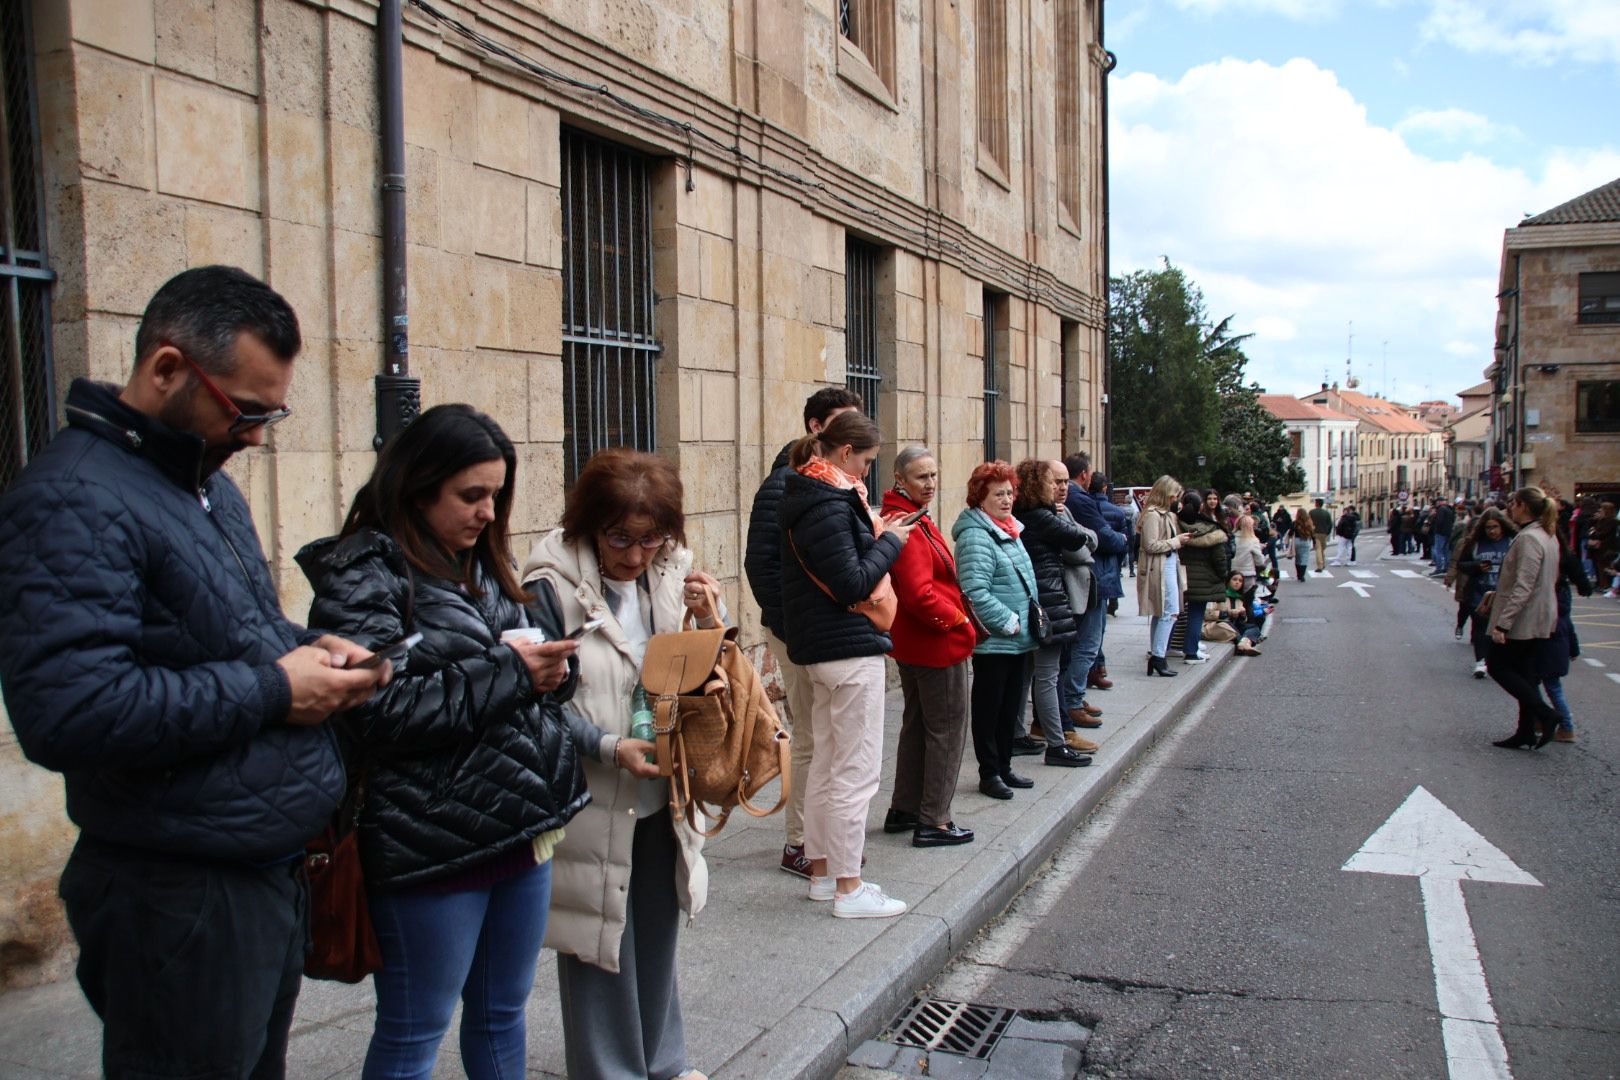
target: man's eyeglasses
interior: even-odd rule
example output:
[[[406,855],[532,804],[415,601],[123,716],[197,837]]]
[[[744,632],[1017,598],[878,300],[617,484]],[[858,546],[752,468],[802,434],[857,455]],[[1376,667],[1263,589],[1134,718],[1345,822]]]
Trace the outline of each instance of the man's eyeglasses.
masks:
[[[183,352],[179,353],[202,383],[231,417],[229,432],[235,434],[257,427],[267,427],[286,419],[291,413],[291,407],[285,405],[262,414],[249,414],[244,412],[207,374],[199,365]]]
[[[638,546],[645,550],[656,550],[666,544],[671,537],[666,533],[655,533],[637,537],[633,537],[621,531],[613,530],[603,533],[607,545],[616,550],[626,550],[633,546]]]

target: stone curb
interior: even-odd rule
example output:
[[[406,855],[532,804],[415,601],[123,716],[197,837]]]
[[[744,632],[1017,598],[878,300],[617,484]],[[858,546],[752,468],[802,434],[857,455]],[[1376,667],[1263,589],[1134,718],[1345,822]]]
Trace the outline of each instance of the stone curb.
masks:
[[[994,917],[1004,910],[1075,829],[1214,681],[1214,673],[1233,660],[1231,650],[1216,650],[1198,677],[1145,708],[1106,748],[1106,756],[1083,771],[1083,782],[1046,792],[1000,840],[994,858],[975,859],[950,877],[897,928],[882,935],[820,986],[806,1002],[794,1008],[714,1073],[715,1080],[825,1080],[835,1074],[859,1045],[873,1036]],[[934,901],[940,894],[952,898],[942,906]]]

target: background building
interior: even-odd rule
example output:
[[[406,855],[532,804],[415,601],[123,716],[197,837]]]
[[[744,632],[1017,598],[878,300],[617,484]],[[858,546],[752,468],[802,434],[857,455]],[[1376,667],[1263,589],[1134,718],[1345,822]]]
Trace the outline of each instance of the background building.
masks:
[[[1368,523],[1383,521],[1392,506],[1419,500],[1428,500],[1443,493],[1444,470],[1442,433],[1421,420],[1414,418],[1408,407],[1333,384],[1313,394],[1301,395],[1302,400],[1356,417],[1358,423],[1356,439],[1357,483],[1348,501],[1356,501]]]
[[[160,283],[187,266],[224,261],[260,274],[292,300],[306,333],[288,422],[230,466],[250,501],[288,611],[302,616],[309,594],[291,559],[302,544],[332,531],[373,464],[374,382],[404,331],[424,404],[465,400],[493,414],[517,445],[516,554],[557,519],[566,483],[593,449],[626,443],[667,454],[680,465],[697,564],[719,577],[748,644],[762,640],[739,558],[751,495],[778,449],[802,430],[801,403],[820,384],[847,384],[861,393],[891,444],[930,443],[943,467],[939,515],[948,533],[970,467],[982,460],[1102,450],[1104,259],[1101,0],[654,0],[624,5],[532,0],[439,0],[406,8],[402,85],[409,321],[384,327],[380,147],[383,132],[376,0],[16,0],[0,5],[5,120],[7,364],[0,366],[0,485],[49,437],[58,400],[74,376],[123,381],[140,312]],[[8,851],[0,879],[0,983],[49,974],[62,937],[53,880],[75,832],[62,816],[59,780],[22,762],[7,724],[0,724],[0,820]]]
[[[1490,446],[1492,475],[1501,491],[1533,484],[1571,500],[1583,494],[1620,493],[1620,179],[1616,180],[1505,230],[1499,285],[1495,361],[1484,375],[1492,384]]]
[[[1289,463],[1300,465],[1307,477],[1304,495],[1309,499],[1321,498],[1336,506],[1347,496],[1353,500],[1358,481],[1357,436],[1358,422],[1356,418],[1328,407],[1282,395],[1261,394],[1258,400],[1263,407],[1283,424],[1290,441]]]

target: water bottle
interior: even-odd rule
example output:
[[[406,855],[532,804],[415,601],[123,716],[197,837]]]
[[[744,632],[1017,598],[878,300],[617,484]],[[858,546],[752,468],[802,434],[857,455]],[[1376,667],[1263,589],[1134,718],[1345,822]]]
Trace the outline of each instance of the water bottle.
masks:
[[[632,695],[630,737],[651,742],[655,742],[656,734],[654,728],[654,712],[649,698],[644,688],[638,683]],[[656,755],[650,752],[644,756],[649,763],[655,763]]]

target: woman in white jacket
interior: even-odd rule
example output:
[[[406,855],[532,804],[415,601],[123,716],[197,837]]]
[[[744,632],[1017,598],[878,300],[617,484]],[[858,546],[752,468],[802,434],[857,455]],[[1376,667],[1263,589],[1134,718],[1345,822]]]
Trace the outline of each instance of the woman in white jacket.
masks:
[[[670,814],[668,782],[648,760],[654,744],[630,737],[632,705],[648,640],[654,634],[678,630],[688,608],[701,626],[714,626],[725,614],[709,606],[719,587],[711,576],[691,570],[692,554],[685,546],[682,484],[674,467],[661,457],[624,449],[600,451],[587,462],[569,493],[560,527],[535,544],[524,570],[524,579],[549,581],[559,598],[565,623],[572,628],[600,618],[604,625],[580,639],[578,687],[566,713],[580,751],[593,801],[573,819],[553,857],[552,901],[544,944],[556,949],[568,1076],[576,1080],[702,1080],[688,1064],[676,974],[676,936],[682,914],[695,918],[706,901],[707,877],[700,836]]]

